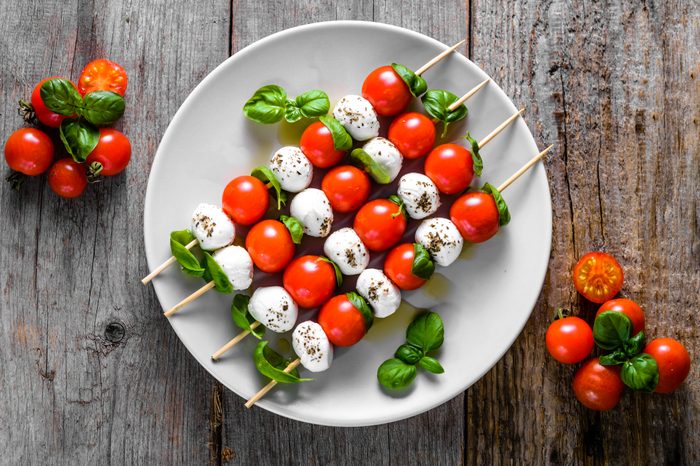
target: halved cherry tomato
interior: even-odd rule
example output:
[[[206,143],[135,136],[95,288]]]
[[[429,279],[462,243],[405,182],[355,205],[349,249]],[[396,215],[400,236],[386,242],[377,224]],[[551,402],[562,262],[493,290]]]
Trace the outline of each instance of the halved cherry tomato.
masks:
[[[450,210],[450,217],[452,222],[456,225],[462,236],[467,241],[473,243],[480,243],[486,241],[495,235],[499,229],[499,213],[495,200],[490,194],[479,191],[475,191],[466,193],[457,199],[453,204]]]
[[[659,338],[651,341],[646,347],[643,352],[648,354],[653,357],[657,364],[659,372],[659,381],[655,389],[656,393],[670,393],[680,386],[689,374],[691,362],[690,357],[685,347],[678,341],[672,338]]]
[[[329,170],[323,178],[321,186],[323,191],[326,195],[333,209],[338,212],[343,213],[351,212],[360,208],[366,201],[370,193],[370,183],[368,175],[363,171],[351,165],[342,165]]]
[[[599,309],[596,314],[596,317],[603,312],[608,311],[619,311],[629,317],[632,323],[632,335],[635,335],[641,331],[643,331],[645,326],[645,314],[639,305],[630,299],[624,298],[618,298],[605,302]]]
[[[80,76],[78,83],[78,89],[81,95],[85,95],[91,92],[99,90],[105,90],[114,92],[122,96],[125,94],[128,83],[128,78],[125,70],[121,66],[114,62],[106,59],[99,59],[90,62],[84,68]]]
[[[337,346],[349,346],[353,345],[362,339],[367,332],[366,321],[361,311],[355,307],[345,294],[333,296],[321,309],[318,316],[318,321],[331,343]]]
[[[269,197],[265,183],[254,177],[245,175],[234,178],[226,187],[223,193],[222,200],[223,209],[232,219],[236,223],[243,225],[250,225],[261,219],[265,214],[269,206]]]
[[[599,363],[599,358],[593,358],[585,363],[576,373],[573,380],[573,390],[576,397],[583,405],[590,409],[600,411],[612,409],[619,403],[622,393],[624,389],[624,385],[620,377],[620,370],[619,366],[604,366]]]
[[[256,266],[265,273],[275,273],[284,269],[294,256],[295,247],[288,229],[282,222],[275,220],[268,219],[257,223],[250,230],[245,240],[246,248]]]
[[[406,159],[413,159],[421,157],[427,154],[432,147],[435,141],[436,133],[435,126],[429,118],[422,114],[415,112],[409,112],[396,117],[391,124],[388,133],[388,138],[397,148]]]
[[[401,290],[413,290],[419,288],[427,281],[417,276],[412,273],[412,267],[414,259],[414,245],[410,243],[407,243],[397,246],[389,252],[385,260],[384,267],[384,272]]]
[[[283,275],[283,286],[301,308],[314,308],[319,306],[326,302],[332,295],[336,286],[336,280],[335,271],[332,265],[319,256],[311,255],[306,255],[293,260],[286,268]]]
[[[49,77],[39,82],[33,90],[31,97],[31,103],[37,118],[41,123],[49,127],[58,128],[63,120],[69,117],[50,111],[41,98],[41,94],[40,93],[42,84],[48,80],[60,78],[58,77]]]
[[[65,198],[74,198],[80,196],[85,189],[88,183],[85,165],[76,162],[69,158],[65,158],[56,161],[49,172],[48,177],[48,183],[51,189],[59,196]]]
[[[408,87],[401,77],[396,73],[392,67],[388,66],[382,66],[374,70],[366,77],[362,87],[362,96],[370,102],[378,114],[382,116],[394,116],[405,110],[409,103],[412,96]]]
[[[473,164],[473,160],[471,154],[465,147],[455,144],[442,144],[436,147],[430,152],[425,161],[425,173],[436,185],[440,192],[447,194],[455,194],[465,190],[471,183],[474,175]]]
[[[593,331],[586,321],[578,317],[571,316],[555,320],[550,325],[546,333],[546,347],[552,357],[558,361],[567,364],[573,364],[581,361],[591,354],[594,344],[594,340]]]
[[[304,154],[314,166],[321,168],[328,168],[338,163],[344,156],[346,152],[336,150],[331,132],[322,122],[318,121],[308,126],[302,134],[300,141],[300,148]]]
[[[406,218],[401,209],[398,205],[386,199],[376,199],[365,204],[357,213],[354,222],[353,228],[367,248],[373,251],[382,251],[387,249],[398,243],[405,231],[406,227]]]
[[[131,146],[129,140],[124,134],[117,130],[112,128],[100,128],[100,135],[97,146],[93,150],[88,156],[86,161],[88,165],[95,163],[99,163],[101,167],[89,168],[98,172],[98,174],[104,176],[113,176],[122,172],[129,163],[131,155]]]
[[[30,176],[35,176],[45,172],[51,165],[54,155],[54,146],[49,136],[40,130],[33,128],[21,128],[12,133],[5,144],[4,152],[6,161],[9,167],[15,171]]]
[[[592,302],[600,304],[613,298],[622,288],[624,277],[623,271],[619,263],[609,254],[602,252],[590,252],[582,257],[575,266],[573,270],[573,280],[576,290],[587,299]]]

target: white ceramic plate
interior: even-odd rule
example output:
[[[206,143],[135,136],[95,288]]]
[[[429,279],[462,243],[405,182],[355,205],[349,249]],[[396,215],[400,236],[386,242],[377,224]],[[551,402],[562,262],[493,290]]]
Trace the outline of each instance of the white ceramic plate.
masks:
[[[538,296],[547,268],[551,239],[551,202],[545,171],[540,163],[504,193],[512,214],[512,222],[487,243],[465,247],[460,259],[448,269],[439,269],[428,285],[415,292],[404,294],[404,306],[393,316],[376,322],[364,339],[354,347],[338,350],[331,370],[315,375],[315,382],[278,387],[258,403],[259,407],[296,420],[326,425],[359,426],[391,422],[424,412],[453,398],[474,383],[500,359],[524,327]],[[345,94],[359,94],[364,77],[377,66],[397,62],[416,69],[447,46],[431,38],[399,27],[363,22],[328,22],[293,28],[265,38],[232,56],[206,77],[183,103],[166,131],[153,162],[146,196],[144,220],[145,244],[149,267],[153,268],[169,256],[169,231],[188,227],[192,209],[200,202],[219,204],[222,190],[230,179],[264,163],[277,147],[297,143],[305,124],[260,126],[245,119],[240,109],[256,88],[268,83],[279,83],[293,95],[318,87],[328,92],[332,105]],[[232,296],[211,292],[169,319],[176,333],[200,364],[227,387],[247,399],[266,382],[255,370],[251,355],[257,341],[251,336],[215,364],[209,356],[238,332],[228,313]],[[438,355],[446,373],[436,376],[420,373],[411,389],[398,395],[386,393],[376,381],[376,369],[403,342],[406,327],[419,308],[435,310],[445,322],[445,342]],[[476,186],[487,180],[498,185],[538,151],[527,124],[520,119],[484,149],[485,171]],[[459,140],[467,128],[478,140],[517,109],[495,83],[491,83],[468,102],[470,116],[451,130],[448,140]],[[485,73],[460,54],[454,54],[424,74],[431,88],[444,88],[460,95],[487,77]],[[203,284],[172,267],[153,281],[162,308],[169,308]],[[303,242],[304,250],[321,252],[320,242]],[[280,277],[256,275],[257,283],[278,281]],[[338,217],[334,229],[351,222],[352,216]],[[420,171],[423,165],[417,161],[407,168]],[[373,256],[373,262],[381,264],[382,257]],[[374,196],[389,194],[386,188]],[[413,221],[407,237],[416,229]]]

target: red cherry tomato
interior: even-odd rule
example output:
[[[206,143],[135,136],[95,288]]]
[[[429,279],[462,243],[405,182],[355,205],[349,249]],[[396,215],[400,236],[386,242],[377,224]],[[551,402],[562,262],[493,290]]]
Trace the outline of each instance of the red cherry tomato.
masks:
[[[354,211],[360,208],[366,201],[370,193],[370,182],[369,178],[365,172],[351,165],[343,165],[334,168],[327,172],[322,181],[321,188],[328,198],[333,210],[342,213],[346,213]]]
[[[6,142],[4,151],[6,162],[11,169],[17,172],[30,176],[35,176],[44,172],[50,167],[54,154],[54,146],[50,138],[43,132],[34,128],[22,128],[12,133]]]
[[[41,123],[49,127],[58,128],[63,120],[68,117],[51,111],[46,106],[41,98],[40,91],[43,83],[51,79],[56,79],[59,77],[51,77],[43,80],[37,84],[33,90],[31,97],[31,103],[37,118]]]
[[[322,122],[317,121],[306,128],[301,137],[300,142],[300,148],[304,154],[314,166],[321,168],[328,168],[338,163],[343,157],[346,152],[336,150],[331,132]]]
[[[65,158],[56,161],[49,172],[48,177],[48,183],[51,189],[59,196],[65,198],[74,198],[80,196],[85,189],[88,183],[85,165],[76,162],[69,158]]]
[[[473,160],[471,154],[465,147],[454,144],[443,144],[434,148],[427,157],[425,163],[425,173],[436,185],[440,192],[447,194],[455,194],[465,190],[470,185],[474,175],[473,164]]]
[[[113,176],[119,174],[125,169],[129,162],[131,157],[131,146],[129,140],[124,134],[117,130],[110,128],[100,128],[100,137],[97,145],[88,156],[86,161],[88,165],[96,162],[101,165],[100,175],[105,176]]]
[[[405,110],[409,103],[412,96],[408,87],[401,77],[397,74],[391,66],[383,66],[374,70],[366,77],[362,87],[362,96],[370,102],[378,114],[382,116],[393,116],[398,114]]]
[[[643,352],[652,356],[658,365],[659,375],[659,381],[654,392],[661,393],[669,393],[673,391],[681,385],[688,375],[690,370],[691,360],[686,348],[677,340],[670,338],[659,338],[651,341],[646,347]]]
[[[406,220],[405,216],[398,205],[386,199],[376,199],[365,204],[358,212],[354,220],[353,228],[367,248],[373,251],[382,251],[387,249],[398,243],[405,231],[406,225]]]
[[[301,308],[314,308],[319,306],[326,302],[332,295],[336,286],[336,278],[333,266],[318,256],[312,255],[305,255],[294,260],[286,267],[283,277],[283,286]]]
[[[362,339],[368,330],[365,318],[360,310],[354,306],[344,293],[333,297],[323,306],[318,316],[318,321],[331,343],[336,346],[349,346],[353,345]]]
[[[226,187],[223,193],[222,200],[223,209],[232,219],[236,223],[243,225],[250,225],[255,223],[263,217],[267,211],[269,204],[269,196],[264,183],[255,177],[245,175],[234,178]]]
[[[575,266],[573,270],[573,280],[576,290],[588,300],[595,303],[601,304],[613,298],[622,288],[624,277],[623,271],[619,263],[609,254],[602,252],[590,252],[582,257]]]
[[[275,273],[284,269],[294,256],[295,247],[288,229],[282,222],[275,220],[263,220],[252,227],[249,232],[245,242],[247,250],[256,266],[265,273]]]
[[[91,62],[86,65],[81,74],[78,83],[78,90],[83,96],[91,92],[99,90],[105,90],[114,92],[122,96],[125,94],[128,83],[128,78],[125,70],[121,66],[114,62],[106,59],[99,59]]]
[[[466,193],[457,199],[453,204],[450,210],[451,221],[456,225],[462,236],[467,241],[473,243],[478,243],[485,242],[497,233],[499,229],[499,213],[494,198],[489,194],[478,191],[474,191]]]
[[[410,243],[406,243],[397,246],[389,252],[385,260],[384,267],[384,272],[401,290],[413,290],[422,286],[427,281],[411,273],[414,259],[414,245]]]
[[[599,309],[596,314],[596,317],[603,312],[608,311],[616,311],[624,313],[628,317],[629,317],[632,323],[632,335],[635,335],[641,331],[643,331],[645,326],[645,314],[639,305],[630,299],[622,298],[618,298],[605,302]]]
[[[395,118],[391,124],[388,133],[388,138],[397,148],[406,159],[413,159],[421,157],[427,154],[432,147],[435,141],[436,133],[434,124],[429,118],[422,114],[414,112],[410,112],[401,115]]]
[[[598,358],[593,358],[585,363],[576,373],[573,380],[573,390],[576,397],[583,405],[590,409],[600,411],[612,409],[619,403],[622,393],[624,389],[624,385],[619,375],[620,371],[619,366],[604,366],[599,364]]]
[[[591,354],[594,344],[594,339],[592,330],[588,323],[581,318],[572,316],[558,319],[551,323],[546,333],[546,345],[547,349],[553,358],[560,362],[567,364],[573,364],[581,361]]]

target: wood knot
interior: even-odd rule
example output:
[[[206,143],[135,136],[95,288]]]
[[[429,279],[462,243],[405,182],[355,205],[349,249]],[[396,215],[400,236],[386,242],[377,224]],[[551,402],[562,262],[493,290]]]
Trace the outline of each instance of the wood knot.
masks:
[[[107,324],[104,333],[105,339],[112,343],[118,343],[123,340],[126,330],[123,324],[119,322],[111,322]]]

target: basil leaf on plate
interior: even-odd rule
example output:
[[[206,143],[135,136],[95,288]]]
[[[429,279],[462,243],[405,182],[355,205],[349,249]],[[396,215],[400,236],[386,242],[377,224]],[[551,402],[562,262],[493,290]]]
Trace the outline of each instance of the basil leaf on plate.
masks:
[[[429,356],[424,356],[419,360],[418,365],[422,368],[432,373],[436,374],[440,374],[444,373],[444,369],[441,365],[438,360]]]
[[[256,321],[250,313],[248,308],[250,299],[249,295],[237,294],[234,298],[232,303],[231,310],[232,319],[236,325],[243,330],[247,330],[254,336],[259,339],[261,339],[265,332],[265,327],[261,325],[257,325],[254,329],[250,326]]]
[[[652,355],[643,353],[632,358],[623,364],[620,374],[622,380],[624,384],[633,389],[648,392],[653,392],[657,385],[659,380],[659,375],[658,366]]]
[[[43,83],[40,89],[40,93],[41,99],[46,107],[53,112],[66,116],[72,116],[78,114],[83,104],[83,99],[75,87],[70,81],[60,78],[54,78]]]
[[[294,123],[300,120],[303,116],[301,110],[296,105],[296,101],[289,99],[287,99],[286,107],[285,109],[284,116],[285,120],[289,123]]]
[[[350,155],[350,159],[362,168],[366,172],[379,184],[387,184],[391,182],[391,178],[389,172],[382,166],[375,161],[367,152],[360,148],[355,148]]]
[[[510,222],[511,218],[507,205],[500,192],[492,185],[486,182],[480,190],[486,193],[491,195],[494,199],[499,213],[499,225],[502,226],[507,224]]]
[[[338,287],[342,286],[343,278],[342,272],[340,270],[337,264],[330,259],[324,256],[320,256],[320,260],[328,263],[333,267],[336,279],[337,288]]]
[[[330,115],[323,115],[319,117],[319,121],[330,131],[333,139],[335,149],[339,151],[348,151],[352,146],[352,139],[340,122]]]
[[[286,202],[286,195],[282,190],[280,182],[270,168],[264,165],[256,168],[251,172],[251,176],[255,177],[264,183],[269,184],[274,190],[276,196],[278,211]]]
[[[283,88],[277,85],[267,85],[258,89],[248,101],[244,104],[243,111],[245,116],[249,119],[258,123],[265,124],[270,124],[278,122],[284,117],[287,104],[287,93]]]
[[[593,327],[593,331],[595,343],[602,349],[607,350],[611,350],[624,349],[624,344],[630,339],[632,326],[631,321],[628,316],[621,312],[613,311],[606,311],[596,316]]]
[[[205,271],[203,277],[206,281],[214,281],[214,288],[221,293],[229,293],[233,292],[233,286],[228,277],[220,266],[215,260],[212,255],[205,251],[203,253],[205,264]]]
[[[67,119],[62,121],[59,131],[60,138],[64,145],[67,151],[76,162],[80,163],[84,162],[97,145],[99,138],[99,132],[98,128],[88,122],[81,119]]]
[[[324,91],[318,90],[311,90],[299,95],[295,99],[296,108],[298,107],[302,116],[309,118],[319,117],[327,114],[330,108],[330,103],[328,95]]]
[[[417,364],[419,360],[424,356],[421,350],[409,344],[403,344],[395,351],[394,357],[408,364]]]
[[[409,326],[406,333],[406,339],[410,344],[422,349],[423,353],[427,353],[439,349],[443,343],[444,339],[444,326],[442,320],[438,314],[433,312],[427,312],[417,317]]]
[[[180,230],[171,232],[170,237],[170,244],[171,252],[180,266],[181,266],[182,271],[189,275],[197,277],[202,277],[205,271],[196,256],[188,249],[185,246],[195,239],[190,230]]]
[[[401,78],[405,82],[413,96],[419,97],[427,91],[427,85],[426,81],[404,65],[394,63],[391,65],[394,70]]]
[[[281,215],[280,220],[286,227],[290,233],[292,240],[294,244],[300,244],[304,233],[303,230],[303,226],[299,220],[293,216]]]
[[[429,116],[443,123],[443,129],[441,137],[445,138],[449,124],[465,118],[468,113],[467,107],[463,104],[459,105],[456,109],[452,110],[448,108],[460,98],[449,91],[438,89],[431,89],[424,94],[421,99],[425,109]]]
[[[122,96],[112,91],[98,90],[87,94],[84,98],[84,106],[80,113],[85,120],[97,126],[111,125],[122,117],[125,110],[125,102]]]
[[[387,360],[378,367],[377,374],[377,378],[381,385],[391,390],[399,390],[405,388],[411,384],[415,378],[417,373],[415,365],[407,364],[399,359],[393,358]]]
[[[283,358],[280,354],[273,350],[268,345],[269,341],[261,341],[256,347],[254,351],[253,358],[257,370],[264,376],[281,383],[298,383],[313,380],[306,378],[300,378],[297,368],[285,373],[284,369],[288,366],[289,362]]]
[[[473,138],[468,131],[465,138],[469,143],[471,148],[470,153],[472,157],[473,165],[473,169],[476,176],[481,176],[483,169],[483,160],[480,155],[478,142]]]
[[[347,298],[351,303],[362,315],[364,319],[365,323],[365,331],[369,330],[373,323],[373,314],[368,304],[364,298],[355,292],[349,292],[345,294]]]
[[[411,272],[415,275],[426,280],[431,277],[435,270],[435,265],[428,252],[420,243],[414,243],[414,259],[412,265]]]

